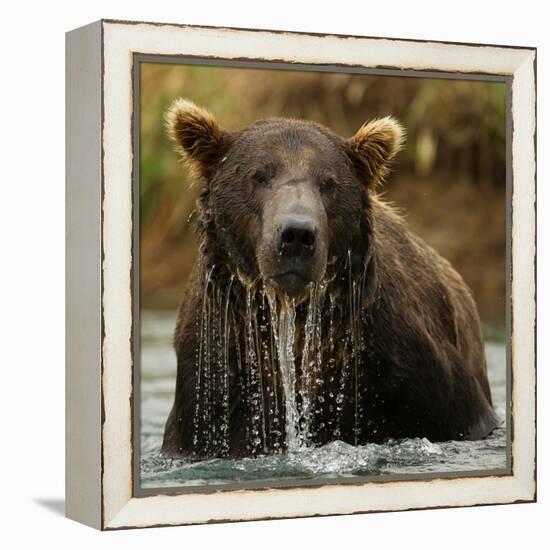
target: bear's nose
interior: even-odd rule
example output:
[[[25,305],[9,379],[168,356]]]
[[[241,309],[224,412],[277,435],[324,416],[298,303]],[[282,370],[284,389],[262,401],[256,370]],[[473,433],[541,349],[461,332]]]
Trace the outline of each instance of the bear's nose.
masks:
[[[307,258],[313,255],[315,249],[316,237],[316,229],[312,220],[308,217],[295,215],[288,215],[282,221],[279,234],[278,251],[281,256],[289,258]]]

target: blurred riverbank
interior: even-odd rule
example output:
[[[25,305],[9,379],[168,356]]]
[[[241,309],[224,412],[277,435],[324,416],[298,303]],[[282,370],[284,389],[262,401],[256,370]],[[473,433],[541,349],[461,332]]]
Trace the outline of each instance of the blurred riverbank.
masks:
[[[141,227],[140,266],[141,303],[143,307],[174,309],[179,303],[197,251],[193,228],[195,203],[199,192],[198,186],[190,187],[189,174],[176,155],[163,127],[163,115],[175,97],[184,96],[209,109],[225,128],[235,129],[267,116],[285,116],[311,119],[326,125],[343,136],[351,136],[366,119],[390,114],[401,120],[407,130],[407,142],[380,193],[402,211],[412,229],[452,263],[472,290],[483,321],[504,325],[506,276],[505,269],[506,224],[505,218],[506,90],[503,83],[293,71],[272,71],[146,63],[141,66],[141,154],[140,163]]]

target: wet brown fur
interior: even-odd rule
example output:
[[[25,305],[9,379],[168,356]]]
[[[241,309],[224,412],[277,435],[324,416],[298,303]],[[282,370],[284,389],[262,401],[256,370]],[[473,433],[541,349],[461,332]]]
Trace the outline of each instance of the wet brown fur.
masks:
[[[234,321],[235,341],[245,345],[246,284],[250,287],[259,323],[270,323],[265,310],[256,247],[261,229],[263,190],[256,175],[260,166],[268,179],[281,151],[317,151],[320,165],[311,164],[314,173],[334,172],[322,192],[329,222],[329,264],[327,268],[327,296],[333,294],[334,350],[328,350],[327,323],[323,325],[323,384],[320,390],[326,396],[337,391],[344,361],[349,361],[349,350],[342,344],[349,326],[350,304],[349,273],[362,278],[361,329],[364,340],[360,352],[360,373],[346,382],[339,438],[349,443],[381,442],[389,438],[426,437],[432,441],[484,438],[499,422],[492,408],[479,320],[472,294],[450,264],[407,228],[402,218],[378,197],[374,188],[387,173],[388,163],[401,146],[403,131],[391,117],[367,123],[348,141],[315,123],[283,119],[262,120],[244,130],[230,134],[220,129],[214,117],[188,102],[179,101],[168,114],[168,127],[179,151],[193,166],[202,190],[199,206],[198,237],[201,251],[179,312],[174,341],[178,362],[174,404],[166,425],[162,452],[169,456],[192,455],[198,458],[217,456],[245,456],[284,450],[284,409],[280,407],[279,418],[273,418],[273,399],[283,403],[281,380],[272,374],[278,366],[267,361],[262,365],[265,424],[272,427],[274,422],[281,427],[280,434],[267,433],[258,448],[251,444],[251,411],[247,396],[243,394],[243,366],[234,343],[229,349],[229,444],[225,449],[214,439],[202,440],[207,426],[201,426],[198,441],[193,419],[197,404],[197,326],[200,320],[206,271],[211,269],[213,284],[222,294],[230,288],[230,316]],[[315,413],[313,443],[322,444],[334,439],[335,412],[326,398]],[[297,307],[296,363],[299,377],[307,301]],[[359,431],[355,429],[356,390],[361,413]],[[323,318],[329,319],[329,298],[323,304]],[[214,392],[213,401],[222,399]]]

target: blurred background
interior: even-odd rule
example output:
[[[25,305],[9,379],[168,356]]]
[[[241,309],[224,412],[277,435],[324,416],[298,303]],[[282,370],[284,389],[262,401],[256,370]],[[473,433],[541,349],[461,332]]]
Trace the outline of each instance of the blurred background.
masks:
[[[173,310],[178,307],[196,254],[193,217],[199,187],[190,187],[189,175],[174,151],[163,126],[164,112],[176,97],[183,96],[210,110],[227,129],[237,129],[259,118],[285,116],[311,119],[323,124],[345,137],[351,136],[366,119],[392,114],[407,128],[408,140],[383,188],[384,197],[402,210],[411,228],[452,263],[472,290],[485,326],[503,327],[505,322],[506,174],[506,84],[491,82],[272,70],[241,69],[184,65],[141,63],[141,204],[141,304],[144,309]]]

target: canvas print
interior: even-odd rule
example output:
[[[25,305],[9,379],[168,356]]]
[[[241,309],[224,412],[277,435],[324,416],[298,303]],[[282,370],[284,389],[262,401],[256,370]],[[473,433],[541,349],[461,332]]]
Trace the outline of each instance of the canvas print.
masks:
[[[135,457],[140,489],[151,491],[283,486],[504,473],[510,471],[507,328],[509,319],[507,244],[507,84],[496,81],[345,73],[149,61],[139,63],[138,125],[139,261],[137,265],[139,337],[134,343],[137,384]]]

